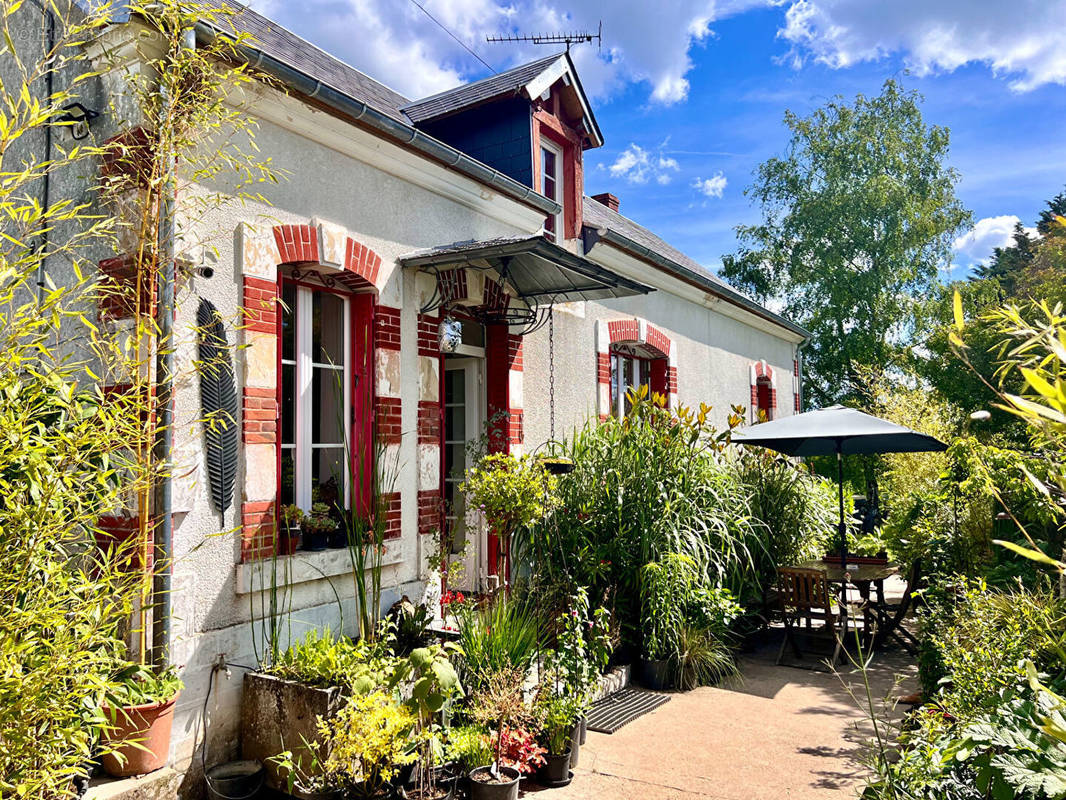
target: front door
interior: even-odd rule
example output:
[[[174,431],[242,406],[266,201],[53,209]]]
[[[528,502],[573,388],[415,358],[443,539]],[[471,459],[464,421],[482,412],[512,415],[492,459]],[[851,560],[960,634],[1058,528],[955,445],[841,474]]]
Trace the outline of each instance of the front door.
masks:
[[[485,426],[485,406],[483,380],[483,358],[447,356],[445,360],[444,385],[444,455],[446,515],[445,522],[451,534],[452,550],[451,562],[461,561],[462,567],[461,574],[449,575],[448,588],[467,591],[480,590],[486,567],[487,550],[485,533],[481,515],[474,510],[468,510],[459,487],[471,462],[472,454],[483,435]]]

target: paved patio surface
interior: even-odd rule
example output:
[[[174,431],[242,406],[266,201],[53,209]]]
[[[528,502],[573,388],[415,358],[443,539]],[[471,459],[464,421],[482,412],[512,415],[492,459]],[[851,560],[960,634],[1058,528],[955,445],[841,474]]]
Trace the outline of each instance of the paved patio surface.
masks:
[[[829,673],[773,665],[780,634],[774,630],[756,651],[741,657],[741,678],[723,686],[673,694],[670,702],[610,735],[589,731],[572,785],[542,794],[543,800],[569,800],[581,798],[653,799],[703,797],[724,800],[769,800],[855,797],[863,782],[862,752],[870,734],[870,726],[838,676]],[[904,652],[888,651],[877,655],[870,671],[876,699],[914,690],[914,670]],[[848,669],[842,675],[857,693],[862,692],[860,672]],[[901,688],[893,690],[897,675],[905,676]],[[532,785],[524,796],[540,795]]]

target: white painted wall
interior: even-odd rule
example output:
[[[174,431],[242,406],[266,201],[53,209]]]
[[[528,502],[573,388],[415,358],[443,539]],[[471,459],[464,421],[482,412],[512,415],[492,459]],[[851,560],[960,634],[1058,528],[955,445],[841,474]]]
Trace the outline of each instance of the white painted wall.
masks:
[[[611,245],[597,244],[586,257],[618,273],[656,289],[648,294],[612,300],[564,304],[555,311],[555,432],[558,439],[600,412],[597,406],[596,321],[639,317],[663,331],[675,343],[678,371],[678,402],[694,407],[703,402],[713,407],[711,421],[723,428],[732,405],[750,406],[750,365],[762,359],[776,372],[778,417],[793,414],[793,360],[800,335],[664,273]],[[527,451],[550,439],[549,355],[548,326],[525,338],[524,349],[526,409],[524,419]]]
[[[383,577],[385,607],[403,593],[420,596],[419,570],[422,554],[417,532],[416,415],[419,396],[416,338],[417,295],[412,273],[405,274],[396,262],[399,256],[422,248],[460,240],[490,238],[540,228],[539,214],[482,187],[472,194],[468,180],[350,127],[347,143],[334,135],[337,122],[323,113],[296,106],[295,100],[259,97],[264,117],[256,139],[260,148],[288,178],[263,190],[272,205],[230,203],[186,224],[187,239],[203,240],[216,262],[216,274],[212,279],[194,278],[179,297],[178,329],[187,332],[178,359],[184,374],[176,395],[177,447],[189,454],[188,465],[193,471],[180,481],[181,511],[175,518],[174,658],[183,668],[186,689],[177,708],[172,753],[179,768],[191,767],[185,790],[194,791],[199,782],[199,718],[212,665],[222,653],[235,664],[256,665],[251,636],[251,601],[260,602],[261,595],[239,594],[241,474],[233,507],[222,516],[211,508],[200,452],[199,387],[190,367],[196,349],[191,336],[198,296],[208,297],[231,323],[230,342],[236,346],[241,339],[237,330],[242,276],[233,234],[243,221],[266,231],[275,224],[307,224],[312,217],[336,223],[382,257],[381,304],[402,307],[401,392],[404,436],[399,449],[399,473],[396,487],[403,499],[401,540],[391,544]],[[354,633],[355,616],[351,572],[333,577],[333,589],[322,578],[298,583],[291,595],[291,633],[296,638],[313,626]],[[209,763],[235,753],[241,670],[234,669],[232,678],[218,678],[212,694]],[[420,186],[352,155],[376,154],[386,166],[400,170],[415,164],[432,187]],[[330,555],[297,555],[320,563]],[[333,590],[341,595],[343,626]],[[450,186],[458,198],[443,196]]]

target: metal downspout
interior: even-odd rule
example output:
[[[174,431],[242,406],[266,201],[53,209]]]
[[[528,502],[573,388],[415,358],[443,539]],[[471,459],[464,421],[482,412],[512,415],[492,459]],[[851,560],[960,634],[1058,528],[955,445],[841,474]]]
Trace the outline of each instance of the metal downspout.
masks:
[[[45,261],[49,242],[48,228],[49,222],[45,219],[45,228],[40,235],[40,241],[37,247],[37,253],[38,261],[36,273],[36,295],[38,308],[43,302],[46,271]],[[42,10],[47,18],[47,52],[51,53],[55,46],[55,19],[51,9],[41,6]],[[44,170],[42,190],[42,209],[46,215],[50,207],[50,180],[51,168]],[[50,161],[52,152],[52,122],[44,126],[45,142],[44,149],[46,161]],[[46,86],[46,95],[49,103],[54,93],[54,69],[48,69],[45,76]]]
[[[155,491],[155,515],[157,519],[154,542],[152,662],[159,668],[169,666],[170,653],[172,606],[172,560],[173,540],[171,456],[173,448],[173,385],[174,363],[173,333],[175,310],[175,245],[176,161],[173,153],[167,153],[164,168],[164,179],[161,191],[157,249],[160,261],[160,270],[158,278],[156,391],[159,425],[155,446],[155,461],[161,468]],[[182,48],[195,48],[195,34],[191,28],[182,33]],[[168,105],[173,101],[161,86],[163,105]]]

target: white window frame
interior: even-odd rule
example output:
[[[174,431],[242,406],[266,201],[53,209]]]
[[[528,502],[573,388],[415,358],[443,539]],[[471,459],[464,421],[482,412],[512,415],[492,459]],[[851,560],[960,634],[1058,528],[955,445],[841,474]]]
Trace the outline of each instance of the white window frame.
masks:
[[[552,177],[555,183],[557,196],[553,199],[561,206],[560,212],[554,215],[555,224],[554,241],[560,244],[565,238],[565,233],[563,229],[565,206],[565,191],[563,161],[563,149],[550,140],[542,137],[540,141],[541,152],[538,153],[540,173],[540,192],[546,196],[546,175],[544,169],[544,162],[543,151],[547,150],[555,156],[555,171]]]
[[[312,361],[312,299],[316,289],[296,283],[295,319],[295,360],[282,359],[281,365],[295,365],[295,416],[294,435],[295,441],[292,445],[282,444],[281,448],[294,450],[294,497],[296,505],[308,513],[312,504],[312,462],[315,449],[343,447],[345,458],[351,457],[351,381],[352,357],[351,334],[351,306],[349,298],[340,293],[331,292],[343,301],[344,351],[345,363],[341,365],[317,363]],[[343,441],[335,443],[312,443],[312,390],[315,367],[341,372],[343,391]],[[351,489],[349,476],[345,473],[343,503],[349,507]]]
[[[629,389],[646,384],[651,391],[651,359],[637,356],[612,348],[609,353],[610,361],[610,379],[609,390],[612,401],[612,413],[619,419],[623,419],[626,413],[625,404],[625,398]],[[647,364],[647,383],[622,385],[624,380],[624,371],[623,364],[626,360],[633,363],[633,371],[638,377],[642,362]]]

